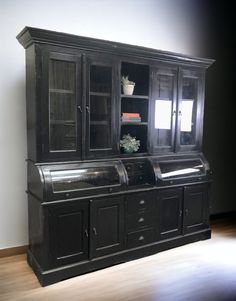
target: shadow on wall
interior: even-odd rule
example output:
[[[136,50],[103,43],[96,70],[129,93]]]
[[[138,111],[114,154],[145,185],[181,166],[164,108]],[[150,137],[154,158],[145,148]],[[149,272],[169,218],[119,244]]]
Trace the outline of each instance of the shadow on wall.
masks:
[[[232,14],[233,10],[231,4],[220,3],[208,1],[205,1],[202,8],[203,10],[205,5],[205,27],[207,30],[205,34],[207,43],[202,48],[202,56],[213,58],[217,61],[211,66],[207,72],[206,85],[206,96],[204,122],[203,150],[211,165],[213,172],[213,181],[211,193],[212,206],[211,211],[212,214],[236,210],[236,205],[232,197],[233,193],[232,189],[233,187],[232,179],[233,165],[233,154],[234,150],[232,146],[233,142],[232,137],[235,137],[235,133],[233,133],[233,100],[235,96],[233,95],[234,87],[236,82],[234,66],[235,56],[235,35]]]

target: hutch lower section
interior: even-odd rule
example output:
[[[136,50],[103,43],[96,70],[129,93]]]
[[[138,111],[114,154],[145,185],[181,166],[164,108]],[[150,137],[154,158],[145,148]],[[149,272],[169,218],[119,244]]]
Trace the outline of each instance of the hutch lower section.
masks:
[[[182,186],[174,188],[152,189],[135,192],[117,193],[113,195],[100,197],[66,200],[56,202],[40,203],[38,199],[29,193],[30,243],[28,254],[28,261],[36,274],[42,286],[48,285],[64,279],[111,265],[132,260],[191,242],[210,238],[208,203],[208,183],[201,183],[196,185]]]

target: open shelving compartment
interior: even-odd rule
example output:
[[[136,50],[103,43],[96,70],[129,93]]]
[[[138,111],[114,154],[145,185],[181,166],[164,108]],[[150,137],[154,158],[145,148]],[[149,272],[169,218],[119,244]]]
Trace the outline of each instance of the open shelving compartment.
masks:
[[[121,67],[121,76],[128,76],[129,80],[135,82],[134,91],[132,95],[124,95],[121,87],[121,111],[120,132],[120,138],[122,139],[123,135],[129,134],[133,137],[140,141],[140,147],[137,153],[146,153],[147,151],[148,120],[149,102],[149,66],[147,65],[128,62],[122,62]],[[121,148],[121,153],[124,153],[122,149]]]

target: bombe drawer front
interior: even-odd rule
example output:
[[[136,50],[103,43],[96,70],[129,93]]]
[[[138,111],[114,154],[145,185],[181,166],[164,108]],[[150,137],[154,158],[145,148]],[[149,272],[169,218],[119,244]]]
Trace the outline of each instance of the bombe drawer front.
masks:
[[[40,168],[45,180],[45,189],[46,201],[67,199],[85,196],[90,196],[102,194],[109,194],[121,191],[124,189],[126,180],[123,168],[119,160],[113,160],[115,161],[103,162],[70,163],[40,165]]]

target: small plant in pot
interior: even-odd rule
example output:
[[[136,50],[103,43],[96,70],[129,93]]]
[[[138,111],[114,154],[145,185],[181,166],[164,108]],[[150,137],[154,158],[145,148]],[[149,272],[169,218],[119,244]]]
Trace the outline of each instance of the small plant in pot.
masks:
[[[121,81],[121,82],[123,89],[123,93],[126,95],[132,95],[134,90],[135,84],[135,82],[131,81],[128,79],[128,75],[126,76],[122,76]]]
[[[122,139],[120,141],[120,145],[124,150],[125,153],[130,153],[137,152],[139,150],[140,144],[140,140],[137,140],[136,137],[133,137],[129,134],[125,134],[127,135],[123,135]]]

